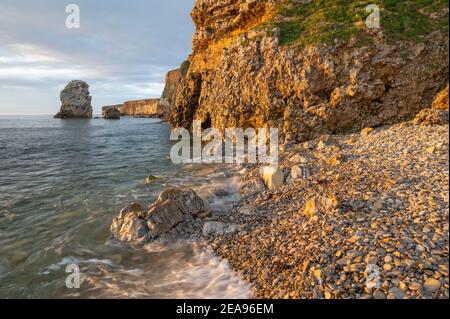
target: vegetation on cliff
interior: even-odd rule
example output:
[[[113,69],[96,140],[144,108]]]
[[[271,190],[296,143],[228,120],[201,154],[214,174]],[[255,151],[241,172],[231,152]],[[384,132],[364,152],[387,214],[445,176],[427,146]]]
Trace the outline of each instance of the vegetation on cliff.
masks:
[[[381,11],[381,29],[391,41],[402,40],[410,40],[421,41],[429,33],[438,29],[448,32],[448,16],[442,16],[434,14],[449,6],[447,0],[369,0],[363,1],[341,0],[329,0],[303,1],[285,0],[276,5],[276,12],[270,24],[277,26],[280,30],[281,44],[300,44],[300,45],[334,41],[335,39],[348,40],[352,37],[356,37],[360,40],[370,40],[367,36],[367,29],[364,23],[370,12],[365,11],[367,6],[373,4],[377,5]]]

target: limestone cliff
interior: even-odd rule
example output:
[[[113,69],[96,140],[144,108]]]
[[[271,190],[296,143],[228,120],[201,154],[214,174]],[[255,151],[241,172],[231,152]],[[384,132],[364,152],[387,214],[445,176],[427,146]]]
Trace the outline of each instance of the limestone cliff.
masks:
[[[411,118],[422,109],[431,106],[434,97],[448,82],[448,15],[448,3],[439,1],[430,6],[422,5],[417,1],[373,1],[381,6],[381,29],[369,29],[364,22],[367,16],[364,5],[359,7],[353,2],[319,1],[310,1],[257,0],[197,0],[191,15],[197,29],[193,37],[193,52],[189,59],[189,68],[180,81],[169,121],[175,126],[190,127],[192,120],[197,119],[217,128],[236,127],[279,127],[281,141],[287,142],[304,141],[318,134],[358,130],[365,127],[400,121]]]
[[[158,109],[158,99],[144,99],[146,100],[141,100],[129,101],[125,102],[122,108],[120,109],[121,113],[127,116],[156,116],[159,114]]]
[[[165,83],[165,87],[161,97],[159,100],[159,107],[163,112],[163,116],[164,118],[168,116],[171,108],[175,102],[176,94],[177,87],[181,77],[181,69],[174,69],[176,70],[169,71],[166,76]]]
[[[116,109],[120,111],[121,115],[125,116],[146,117],[160,117],[167,113],[167,109],[162,105],[159,104],[159,99],[146,99],[142,100],[137,100],[124,102],[124,104],[113,105],[107,106],[102,107],[102,113],[105,117],[106,112],[112,109]]]

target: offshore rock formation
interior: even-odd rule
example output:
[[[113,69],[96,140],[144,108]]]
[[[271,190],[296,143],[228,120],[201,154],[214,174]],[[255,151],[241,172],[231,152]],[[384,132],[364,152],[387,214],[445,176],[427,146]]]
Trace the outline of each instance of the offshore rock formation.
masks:
[[[103,106],[102,109],[102,116],[105,117],[107,111],[111,109],[116,109],[120,111],[123,107],[123,104],[117,104],[115,105]]]
[[[301,142],[323,133],[329,134],[349,131],[412,119],[421,110],[430,106],[434,97],[448,82],[448,37],[438,30],[431,32],[420,41],[404,40],[392,41],[387,33],[362,28],[370,42],[361,46],[355,38],[303,45],[288,45],[281,43],[282,31],[270,24],[277,5],[287,1],[275,0],[197,0],[191,14],[197,30],[193,37],[193,52],[189,59],[189,69],[178,85],[176,98],[169,120],[176,127],[190,127],[194,119],[202,121],[205,125],[223,129],[230,127],[279,127],[281,143]]]
[[[116,108],[109,108],[109,109],[105,111],[104,118],[108,120],[116,120],[120,119],[121,115],[120,111]]]
[[[55,115],[55,118],[59,118],[63,119],[70,118],[92,118],[93,110],[91,104],[92,97],[90,95],[89,90],[89,86],[85,81],[74,80],[69,83],[60,94],[61,106],[60,112]]]

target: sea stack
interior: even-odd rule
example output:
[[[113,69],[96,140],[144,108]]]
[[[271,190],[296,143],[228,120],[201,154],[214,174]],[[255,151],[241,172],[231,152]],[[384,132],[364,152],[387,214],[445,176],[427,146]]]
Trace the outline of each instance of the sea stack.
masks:
[[[69,83],[60,94],[61,106],[60,112],[55,115],[55,118],[67,119],[70,118],[92,118],[93,110],[91,103],[92,98],[89,92],[89,86],[86,82],[78,80],[74,80]]]

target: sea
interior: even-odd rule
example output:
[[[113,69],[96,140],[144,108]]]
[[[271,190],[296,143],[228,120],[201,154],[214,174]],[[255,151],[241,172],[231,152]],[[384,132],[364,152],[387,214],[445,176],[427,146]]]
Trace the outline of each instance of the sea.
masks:
[[[130,202],[139,202],[144,205],[150,205],[164,189],[177,186],[194,188],[214,209],[225,210],[239,196],[230,191],[230,198],[213,198],[209,190],[212,186],[234,188],[225,167],[206,165],[174,165],[168,156],[174,141],[170,141],[170,125],[156,119],[126,117],[119,120],[92,119],[88,120],[61,120],[46,116],[0,116],[0,298],[34,298],[43,299],[66,298],[146,298],[153,299],[192,298],[252,298],[250,287],[233,272],[227,262],[214,255],[204,244],[196,241],[178,241],[162,244],[151,244],[143,248],[133,248],[111,239],[110,226],[113,218]],[[80,286],[67,285],[71,273],[71,265],[79,266]],[[152,184],[145,184],[145,178],[150,175],[158,177]]]

